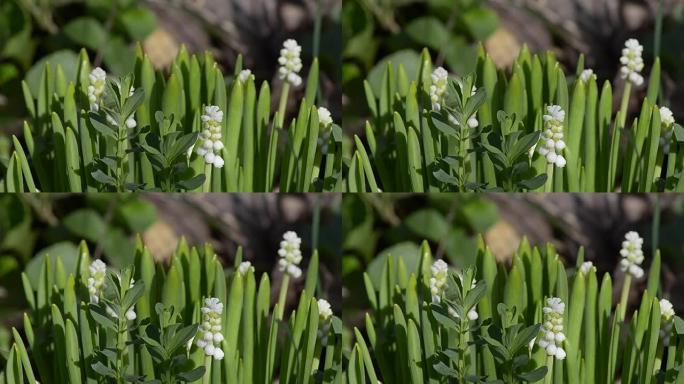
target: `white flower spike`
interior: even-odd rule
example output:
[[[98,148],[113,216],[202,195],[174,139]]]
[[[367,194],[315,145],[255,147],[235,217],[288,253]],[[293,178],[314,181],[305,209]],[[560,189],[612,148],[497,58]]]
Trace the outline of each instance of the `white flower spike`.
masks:
[[[302,68],[302,62],[300,57],[301,53],[301,45],[300,47],[295,39],[288,39],[283,44],[278,61],[280,65],[278,72],[279,72],[279,78],[289,83],[295,87],[301,86],[302,79],[298,74]]]
[[[661,318],[660,335],[663,341],[663,346],[668,346],[669,344],[670,337],[672,333],[673,323],[675,312],[672,303],[666,299],[661,299],[659,303],[660,305]]]
[[[95,259],[89,266],[89,276],[87,280],[87,286],[90,296],[90,303],[98,303],[100,295],[105,286],[106,269],[107,267],[105,263],[99,259]]]
[[[554,297],[546,299],[546,306],[543,307],[544,321],[541,328],[540,337],[537,338],[537,343],[541,348],[545,349],[547,355],[552,356],[559,360],[565,359],[566,355],[563,345],[565,338],[563,331],[563,318],[565,305],[560,298]]]
[[[204,305],[201,309],[202,317],[202,322],[198,330],[195,343],[199,348],[202,348],[207,356],[212,356],[216,360],[223,360],[224,353],[220,346],[224,338],[222,332],[222,326],[221,321],[223,309],[223,305],[218,298],[211,297],[204,300]]]
[[[628,39],[625,43],[625,47],[622,51],[622,55],[620,59],[622,66],[620,69],[621,78],[624,79],[638,87],[642,85],[644,81],[643,77],[640,73],[644,67],[644,62],[642,57],[643,47],[637,39]]]
[[[201,117],[203,128],[199,136],[198,143],[194,151],[199,155],[203,156],[206,163],[211,164],[217,168],[223,168],[224,161],[219,152],[223,149],[224,145],[222,141],[222,127],[221,123],[223,119],[223,112],[216,106],[205,106],[204,113]]]
[[[283,239],[280,244],[280,249],[277,251],[280,258],[278,262],[280,271],[286,273],[295,279],[301,277],[302,271],[299,267],[302,257],[300,248],[301,246],[301,238],[293,231],[288,231],[283,235]]]
[[[98,111],[102,96],[105,90],[106,82],[106,78],[107,74],[102,68],[97,67],[91,71],[89,75],[89,80],[90,84],[87,88],[88,98],[90,106],[90,111]]]
[[[545,129],[541,137],[537,151],[540,155],[545,156],[547,162],[553,164],[557,167],[561,168],[566,166],[566,160],[562,154],[566,146],[564,141],[563,124],[565,117],[565,113],[560,106],[556,105],[547,106],[547,113],[543,117]]]
[[[444,97],[446,93],[447,89],[448,81],[448,72],[442,67],[438,67],[434,69],[431,75],[432,80],[432,84],[429,89],[432,105],[432,109],[436,111],[441,111],[441,105],[444,101]]]
[[[448,266],[443,260],[439,259],[432,264],[431,268],[432,276],[429,281],[431,294],[433,303],[437,303],[441,302],[441,297],[445,289],[447,284],[448,272]]]
[[[629,274],[638,279],[643,278],[644,272],[640,265],[641,265],[644,259],[642,248],[643,244],[643,240],[636,231],[630,231],[625,235],[625,239],[622,243],[622,248],[620,252],[622,258],[620,261],[620,269],[624,272]]]
[[[661,123],[661,130],[660,145],[662,148],[664,154],[668,154],[670,149],[670,145],[672,141],[673,132],[674,132],[673,128],[675,123],[675,120],[672,112],[669,108],[665,107],[661,107],[659,111],[660,111]]]

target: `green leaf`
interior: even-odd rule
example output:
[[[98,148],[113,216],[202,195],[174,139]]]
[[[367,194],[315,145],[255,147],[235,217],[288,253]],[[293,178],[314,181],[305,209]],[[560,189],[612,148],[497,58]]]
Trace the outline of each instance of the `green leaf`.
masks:
[[[60,65],[63,69],[66,81],[75,81],[78,64],[78,55],[69,50],[60,50],[43,57],[39,60],[27,71],[25,79],[30,91],[34,95],[40,95],[39,90],[39,84],[45,64],[48,63],[52,66]]]
[[[404,26],[404,31],[412,40],[420,45],[426,46],[436,50],[440,49],[448,42],[449,32],[441,20],[436,17],[430,16],[425,16],[412,19],[408,24]]]
[[[62,28],[62,32],[77,45],[84,46],[91,49],[96,50],[103,46],[106,42],[107,38],[107,32],[99,21],[91,17],[81,17],[72,20]]]
[[[95,242],[101,239],[103,235],[105,235],[107,229],[107,225],[99,213],[93,209],[87,208],[74,211],[68,215],[63,219],[63,223],[67,229],[77,236]]]
[[[463,21],[469,30],[475,41],[485,41],[491,34],[495,32],[498,27],[499,21],[496,12],[488,7],[481,6],[468,9],[462,14]]]
[[[518,375],[518,378],[526,382],[536,382],[540,380],[546,376],[548,369],[546,366],[542,366],[530,372]]]
[[[203,365],[192,370],[180,373],[175,376],[178,380],[186,382],[193,382],[199,380],[205,373],[205,368]]]
[[[132,40],[137,41],[143,41],[149,34],[153,32],[156,26],[156,18],[154,13],[146,7],[140,6],[126,9],[119,17],[119,20]]]
[[[425,238],[434,241],[439,241],[447,236],[450,228],[451,227],[442,213],[434,209],[423,209],[414,212],[404,219],[404,225],[410,229],[415,234],[419,237]]]

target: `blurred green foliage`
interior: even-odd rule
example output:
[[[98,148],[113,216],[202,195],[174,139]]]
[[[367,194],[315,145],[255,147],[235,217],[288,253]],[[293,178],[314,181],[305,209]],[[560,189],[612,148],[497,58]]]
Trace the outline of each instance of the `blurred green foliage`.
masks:
[[[363,274],[367,270],[373,283],[379,283],[380,273],[385,255],[403,259],[408,271],[414,270],[419,258],[419,248],[422,241],[427,240],[436,254],[442,253],[452,265],[459,267],[470,265],[474,262],[477,250],[477,241],[476,234],[485,232],[496,223],[499,216],[496,204],[481,195],[439,193],[425,194],[385,194],[344,194],[342,203],[343,247],[342,274],[345,287],[351,291],[344,294],[345,312],[348,307],[352,316],[355,308],[364,308]]]
[[[477,58],[477,42],[486,40],[499,27],[499,20],[495,12],[487,7],[484,0],[345,0],[343,4],[342,19],[342,34],[345,43],[342,54],[343,65],[342,74],[343,89],[350,100],[363,100],[363,81],[367,76],[371,85],[379,84],[382,73],[390,61],[395,66],[402,64],[407,73],[416,73],[420,60],[419,50],[427,46],[440,63],[453,73],[464,74],[474,71]],[[350,103],[346,108],[344,118],[362,116],[365,112],[362,103]]]
[[[21,92],[21,80],[26,77],[30,87],[37,89],[37,84],[44,62],[61,65],[67,78],[74,78],[78,61],[77,51],[84,46],[100,58],[108,71],[118,75],[129,72],[133,69],[134,58],[132,42],[142,40],[156,28],[156,19],[154,13],[137,0],[2,0],[0,4],[0,88],[5,105],[0,104],[0,124],[10,119],[22,116],[24,110]]]
[[[133,234],[143,232],[156,221],[156,210],[153,204],[134,195],[98,194],[69,195],[33,194],[2,194],[0,198],[0,281],[2,288],[13,291],[21,288],[20,273],[25,270],[33,283],[37,278],[43,256],[61,257],[66,269],[73,267],[77,260],[78,242],[84,238],[95,252],[105,257],[108,263],[118,268],[129,265],[133,262],[135,246]],[[21,295],[9,294],[4,300],[0,295],[0,317],[22,306]]]

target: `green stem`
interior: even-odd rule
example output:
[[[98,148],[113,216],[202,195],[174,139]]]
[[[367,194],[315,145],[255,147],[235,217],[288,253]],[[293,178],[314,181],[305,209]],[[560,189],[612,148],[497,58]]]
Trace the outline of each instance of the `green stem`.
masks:
[[[620,301],[618,306],[619,310],[618,317],[619,320],[623,320],[625,317],[626,309],[628,301],[630,288],[632,279],[632,275],[626,272],[622,288]]]
[[[205,166],[205,178],[206,176],[203,186],[203,192],[210,192],[211,188],[212,180],[211,181],[212,171],[212,164],[207,163]]]
[[[276,314],[276,319],[282,320],[283,318],[285,303],[287,295],[289,285],[290,275],[285,272],[282,279],[279,293],[278,306],[278,310]]]
[[[290,86],[289,82],[285,81],[282,88],[279,102],[279,106],[277,114],[278,114],[277,119],[277,128],[282,128],[284,123],[285,114],[286,112],[287,102]]]
[[[622,96],[620,109],[618,112],[618,128],[624,128],[626,120],[627,114],[627,110],[629,102],[630,94],[631,96],[632,83],[627,80],[624,88]]]
[[[547,359],[546,364],[548,370],[545,376],[544,383],[545,384],[551,384],[553,381],[553,375],[554,357],[550,355],[547,355]]]
[[[116,184],[117,192],[124,192],[123,170],[125,157],[126,156],[125,152],[126,134],[125,128],[119,127],[119,130],[117,140],[117,146],[116,157],[117,165],[115,179],[116,177]]]
[[[459,152],[458,154],[461,159],[459,173],[459,180],[461,183],[460,191],[464,193],[466,188],[465,186],[467,182],[466,178],[467,168],[466,162],[467,154],[467,139],[468,135],[467,128],[463,128],[463,124],[467,124],[467,120],[466,122],[462,122],[461,131],[459,139]],[[464,126],[467,127],[467,125]]]
[[[125,316],[120,316],[118,322],[116,351],[116,380],[118,384],[123,384],[124,382],[123,378],[124,370],[124,352],[126,349],[126,320]]]
[[[205,364],[204,362],[205,368],[205,373],[204,373],[202,382],[203,384],[207,384],[211,383],[212,356],[209,355],[205,355]]]
[[[458,371],[461,376],[461,382],[465,382],[465,379],[467,375],[466,364],[467,359],[468,341],[468,320],[461,319],[461,326],[459,332],[459,349],[461,349],[461,353],[459,353],[459,367]]]
[[[544,192],[552,192],[553,188],[553,181],[554,167],[553,163],[549,163],[548,162],[546,171],[547,173],[547,180],[545,184],[545,187]]]

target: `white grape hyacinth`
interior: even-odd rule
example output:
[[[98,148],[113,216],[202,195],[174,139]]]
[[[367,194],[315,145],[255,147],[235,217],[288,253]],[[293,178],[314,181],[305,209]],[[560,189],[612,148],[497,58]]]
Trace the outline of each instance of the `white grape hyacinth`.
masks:
[[[244,85],[250,78],[251,77],[253,77],[251,70],[247,69],[243,69],[245,70],[241,70],[238,76],[238,81],[242,84]]]
[[[644,67],[644,62],[642,57],[643,47],[638,40],[632,38],[625,41],[625,46],[622,51],[622,55],[620,59],[622,66],[620,69],[621,78],[624,79],[638,87],[642,85],[644,81],[643,77],[640,73]]]
[[[664,154],[668,154],[670,150],[670,147],[674,130],[673,129],[675,121],[672,111],[666,107],[661,107],[659,111],[660,111],[661,123],[661,130],[660,145],[662,148]]]
[[[211,297],[205,298],[203,307],[201,307],[202,321],[198,330],[198,334],[195,338],[195,344],[200,348],[202,348],[207,356],[211,356],[216,360],[222,360],[224,357],[224,351],[219,347],[224,338],[222,332],[222,326],[221,322],[223,309],[223,305],[218,298]]]
[[[97,67],[90,72],[89,77],[89,84],[87,88],[87,94],[91,111],[98,111],[102,96],[105,90],[107,73],[101,68]]]
[[[280,51],[280,56],[278,60],[280,66],[278,71],[280,79],[284,80],[295,87],[301,86],[302,80],[298,73],[302,70],[301,51],[301,46],[293,39],[288,39],[283,43],[283,47]]]
[[[250,270],[254,272],[254,268],[251,263],[252,262],[246,261],[243,262],[242,261],[238,267],[238,272],[240,276],[244,277]]]
[[[278,251],[280,258],[278,262],[279,271],[284,272],[295,279],[300,277],[303,271],[299,268],[302,258],[302,254],[300,249],[301,245],[301,237],[300,239],[295,231],[288,231],[283,234],[283,239],[280,243],[280,247]]]
[[[638,279],[643,278],[644,272],[640,265],[641,265],[644,259],[644,255],[642,250],[643,242],[643,238],[640,237],[638,233],[634,231],[630,231],[625,235],[625,239],[622,243],[622,248],[620,252],[622,258],[620,261],[620,269],[624,272],[629,274],[635,278]]]
[[[205,162],[212,165],[217,168],[222,168],[224,164],[224,159],[220,156],[220,152],[224,147],[222,140],[222,127],[223,113],[218,106],[211,105],[204,108],[204,113],[201,117],[203,127],[198,140],[200,144],[195,150],[196,153],[204,158]]]
[[[327,300],[323,299],[318,299],[317,303],[319,314],[319,326],[317,334],[320,339],[323,346],[327,345],[327,340],[329,332],[333,314],[332,309],[330,304]]]
[[[443,103],[445,94],[446,94],[448,82],[448,72],[442,67],[438,67],[434,69],[431,75],[432,83],[429,90],[431,100],[432,104],[432,109],[439,112],[441,109],[441,104]]]
[[[591,69],[587,69],[583,70],[579,77],[581,82],[585,84],[587,84],[592,78],[596,78],[596,75],[595,75],[593,70]]]
[[[439,259],[432,264],[431,269],[432,275],[429,281],[430,289],[433,303],[440,303],[443,294],[447,284],[448,272],[448,266],[443,260]]]
[[[319,136],[317,140],[318,145],[321,147],[323,153],[327,153],[327,148],[329,140],[331,134],[331,130],[333,123],[332,115],[328,109],[324,107],[318,107],[319,129]]]
[[[554,297],[546,298],[546,304],[543,308],[544,321],[542,325],[540,335],[537,339],[537,344],[546,351],[547,356],[552,356],[559,360],[565,359],[566,353],[563,347],[563,343],[566,337],[563,332],[563,318],[565,305],[560,298]]]
[[[565,113],[560,106],[556,105],[547,106],[547,113],[543,117],[545,129],[541,137],[537,152],[546,158],[547,162],[561,168],[566,166],[566,160],[562,154],[566,146],[564,141],[563,124],[565,117]]]
[[[583,262],[580,267],[579,270],[582,275],[587,276],[590,272],[592,270],[597,270],[591,261],[585,261],[587,262]]]
[[[107,267],[105,263],[99,259],[95,259],[89,266],[89,276],[87,279],[87,288],[89,292],[90,300],[91,303],[98,303],[100,295],[105,286],[106,269]]]
[[[672,304],[669,300],[665,299],[661,299],[659,303],[661,315],[660,337],[663,341],[663,346],[668,346],[669,344],[670,337],[672,333],[673,323],[675,312]]]

